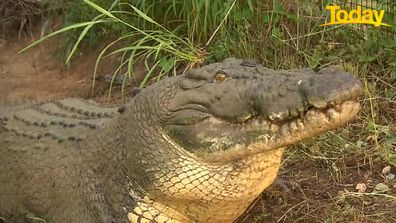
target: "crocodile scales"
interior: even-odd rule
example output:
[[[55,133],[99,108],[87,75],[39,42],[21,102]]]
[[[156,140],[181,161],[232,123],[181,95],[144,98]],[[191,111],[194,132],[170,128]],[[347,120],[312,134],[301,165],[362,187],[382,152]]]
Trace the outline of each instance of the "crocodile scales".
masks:
[[[261,192],[273,182],[277,175],[285,147],[335,128],[354,118],[359,110],[358,97],[362,94],[361,83],[349,73],[329,67],[316,73],[309,69],[274,71],[252,62],[232,58],[191,70],[184,75],[166,78],[144,89],[117,112],[117,108],[105,108],[82,99],[71,98],[53,102],[0,107],[0,219],[5,222],[30,222],[37,217],[53,222],[69,223],[74,222],[130,222],[134,223],[155,222],[181,223],[204,222],[226,223],[235,221]]]

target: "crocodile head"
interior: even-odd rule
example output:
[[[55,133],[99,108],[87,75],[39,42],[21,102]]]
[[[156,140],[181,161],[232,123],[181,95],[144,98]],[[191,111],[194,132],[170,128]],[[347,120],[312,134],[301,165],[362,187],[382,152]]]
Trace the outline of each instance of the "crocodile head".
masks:
[[[359,109],[358,97],[362,92],[360,82],[349,74],[332,68],[323,69],[318,73],[308,70],[280,71],[273,71],[256,64],[246,64],[241,60],[229,59],[220,64],[213,64],[200,69],[193,70],[179,78],[177,92],[168,102],[167,109],[173,113],[172,117],[166,124],[164,128],[169,137],[180,145],[184,149],[208,161],[223,162],[241,158],[294,144],[299,141],[338,127],[354,117]]]
[[[241,215],[257,196],[274,181],[281,163],[282,155],[285,147],[340,126],[355,116],[359,109],[358,97],[362,94],[360,82],[351,75],[335,69],[329,68],[316,73],[310,70],[274,71],[260,65],[236,59],[228,59],[223,62],[209,65],[190,71],[184,75],[166,79],[151,86],[135,97],[131,112],[126,112],[125,118],[131,122],[124,126],[133,126],[134,136],[128,136],[132,141],[126,144],[147,148],[138,156],[132,153],[127,165],[133,165],[131,175],[133,179],[142,178],[137,186],[145,185],[145,189],[157,206],[167,214],[180,222],[232,222]],[[137,219],[139,215],[131,213],[129,219]],[[133,213],[139,213],[144,209],[137,207]]]

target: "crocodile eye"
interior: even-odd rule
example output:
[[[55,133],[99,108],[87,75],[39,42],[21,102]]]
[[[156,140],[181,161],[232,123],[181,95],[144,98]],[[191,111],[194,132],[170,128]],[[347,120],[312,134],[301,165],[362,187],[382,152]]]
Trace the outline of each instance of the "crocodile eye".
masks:
[[[224,81],[225,80],[229,78],[229,74],[228,74],[225,72],[221,70],[220,70],[216,72],[214,78],[214,82],[219,83]]]

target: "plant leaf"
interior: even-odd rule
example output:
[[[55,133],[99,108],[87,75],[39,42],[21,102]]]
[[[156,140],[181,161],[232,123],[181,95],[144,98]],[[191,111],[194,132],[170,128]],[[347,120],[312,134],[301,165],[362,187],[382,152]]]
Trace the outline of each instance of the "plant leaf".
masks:
[[[98,21],[93,21],[78,23],[67,26],[61,29],[49,34],[30,44],[26,47],[19,51],[18,53],[21,53],[42,42],[47,39],[61,33],[74,29],[80,28],[86,26],[88,26],[92,24],[95,24],[107,22],[110,20],[96,20]]]

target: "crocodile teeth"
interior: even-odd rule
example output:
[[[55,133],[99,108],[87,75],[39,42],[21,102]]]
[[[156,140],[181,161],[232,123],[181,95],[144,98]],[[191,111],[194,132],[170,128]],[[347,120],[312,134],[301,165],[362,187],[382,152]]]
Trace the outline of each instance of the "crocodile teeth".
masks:
[[[341,105],[337,104],[334,108],[337,112],[341,112]]]
[[[274,134],[275,133],[279,130],[279,126],[275,124],[271,124],[270,127],[270,132]]]
[[[330,121],[336,121],[339,116],[339,113],[335,110],[337,109],[331,108],[327,110],[326,114]]]
[[[287,124],[286,124],[282,126],[280,130],[280,132],[282,136],[286,136],[289,132],[289,126],[288,128]]]
[[[334,108],[337,112],[341,112],[341,105],[340,104],[336,104],[336,103],[332,101],[333,102],[329,102],[328,105],[329,108]]]
[[[300,131],[304,131],[305,129],[305,127],[303,121],[300,119],[299,118],[296,122],[297,126]]]
[[[302,108],[301,108],[297,110],[301,119],[305,118],[304,117],[304,113],[306,111]]]
[[[294,117],[298,117],[299,116],[299,112],[296,110],[290,110],[290,115]]]
[[[316,118],[317,112],[313,110],[309,110],[303,118],[305,118],[303,119],[309,122],[314,122]]]
[[[289,126],[290,132],[292,136],[296,136],[297,134],[298,129],[296,121],[291,121],[293,122],[290,122]]]

